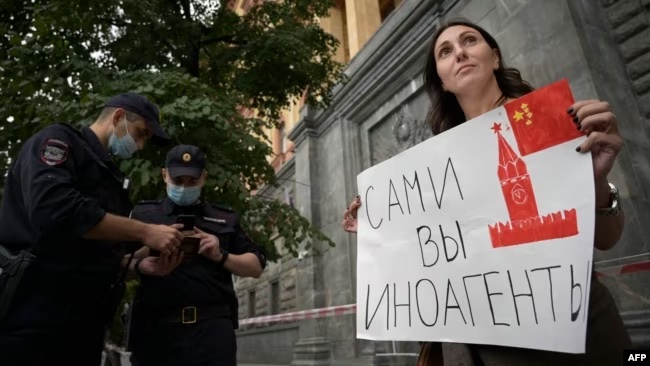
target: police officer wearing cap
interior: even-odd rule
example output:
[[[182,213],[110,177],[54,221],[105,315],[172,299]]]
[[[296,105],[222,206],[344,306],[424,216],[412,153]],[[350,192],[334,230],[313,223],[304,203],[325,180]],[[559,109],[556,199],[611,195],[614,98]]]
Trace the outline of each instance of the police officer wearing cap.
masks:
[[[149,249],[145,247],[136,254],[137,258],[132,267],[141,276],[141,285],[135,301],[130,338],[133,364],[139,366],[180,365],[225,366],[236,365],[236,342],[234,330],[238,327],[238,303],[231,276],[259,278],[266,264],[266,260],[262,249],[253,243],[241,229],[238,215],[230,209],[206,202],[200,198],[207,176],[205,155],[198,147],[190,145],[179,145],[169,151],[162,174],[167,187],[167,197],[160,201],[149,201],[140,203],[134,208],[132,216],[145,222],[169,225],[177,222],[178,215],[191,215],[196,223],[192,235],[199,238],[198,252],[192,260],[186,251],[184,262],[165,277],[150,276],[151,267],[146,256]]]
[[[114,313],[116,279],[119,275],[124,242],[138,242],[162,252],[164,257],[175,256],[183,236],[176,226],[146,224],[127,217],[132,207],[128,196],[129,181],[113,162],[112,157],[128,159],[153,136],[158,143],[169,139],[159,124],[159,110],[143,96],[131,92],[113,97],[108,101],[97,119],[91,126],[78,129],[64,123],[47,126],[26,141],[7,174],[0,210],[0,262],[11,264],[1,271],[0,305],[5,309],[0,315],[0,365],[26,365],[65,362],[70,365],[99,365],[101,358],[105,328]],[[11,271],[29,262],[19,277]],[[7,262],[7,257],[20,256],[19,262]]]

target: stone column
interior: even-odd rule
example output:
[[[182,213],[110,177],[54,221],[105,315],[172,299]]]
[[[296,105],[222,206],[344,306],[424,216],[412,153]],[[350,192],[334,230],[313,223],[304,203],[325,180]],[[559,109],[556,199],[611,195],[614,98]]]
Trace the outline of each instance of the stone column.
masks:
[[[372,36],[381,24],[381,15],[378,1],[372,0],[345,0],[348,37],[350,58],[353,58],[356,53],[363,48],[365,44]]]
[[[295,143],[294,159],[295,163],[295,180],[301,184],[296,184],[295,204],[300,213],[315,226],[319,226],[319,201],[313,197],[317,194],[318,188],[317,152],[315,123],[313,119],[311,109],[307,105],[301,109],[301,118],[289,134],[288,138]],[[296,298],[297,310],[308,310],[325,306],[321,256],[314,256],[312,251],[305,251],[301,247],[301,253],[297,267]],[[318,336],[323,333],[318,327],[319,322],[315,320],[301,322],[300,329],[300,338],[304,339]],[[313,242],[315,252],[320,249],[319,243]]]

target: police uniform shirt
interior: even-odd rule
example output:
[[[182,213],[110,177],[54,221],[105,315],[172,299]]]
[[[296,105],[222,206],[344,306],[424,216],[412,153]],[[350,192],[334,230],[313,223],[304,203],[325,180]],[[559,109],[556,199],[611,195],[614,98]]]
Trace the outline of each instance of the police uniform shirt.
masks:
[[[230,305],[233,317],[237,315],[236,308],[237,301],[232,280],[232,274],[221,265],[199,254],[194,260],[182,264],[165,277],[150,276],[142,275],[141,301],[143,308],[152,309],[152,308],[173,310],[187,306]],[[253,253],[259,258],[262,268],[267,264],[262,249],[253,243],[241,229],[238,216],[235,212],[220,206],[202,202],[191,206],[177,206],[169,197],[159,201],[149,201],[137,204],[131,216],[144,222],[167,225],[175,224],[178,215],[194,215],[196,219],[196,227],[209,234],[217,236],[220,247],[233,254]]]
[[[26,141],[17,158],[7,175],[0,212],[0,243],[11,251],[32,248],[37,258],[34,265],[48,273],[69,274],[82,281],[113,281],[123,253],[115,242],[86,240],[81,237],[101,221],[107,212],[127,217],[132,207],[126,188],[124,176],[114,164],[95,133],[87,127],[80,130],[66,124],[56,124],[47,127]]]

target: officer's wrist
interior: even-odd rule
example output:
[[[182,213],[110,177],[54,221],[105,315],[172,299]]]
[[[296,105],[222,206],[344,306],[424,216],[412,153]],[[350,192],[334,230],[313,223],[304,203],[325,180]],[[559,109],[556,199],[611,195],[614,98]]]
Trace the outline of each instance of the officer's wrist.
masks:
[[[220,262],[223,258],[223,254],[220,249],[216,254],[213,255],[213,260],[216,262]]]
[[[146,239],[151,235],[149,234],[151,229],[154,225],[141,222],[137,220],[133,220],[135,224],[135,228],[137,229],[137,241],[144,243]]]
[[[135,273],[139,276],[142,276],[142,272],[140,271],[139,266],[142,261],[145,258],[139,258],[134,261],[134,265],[133,269]]]
[[[220,248],[219,259],[215,261],[220,265],[225,265],[226,260],[227,261],[229,254],[230,253],[226,250],[222,248]]]

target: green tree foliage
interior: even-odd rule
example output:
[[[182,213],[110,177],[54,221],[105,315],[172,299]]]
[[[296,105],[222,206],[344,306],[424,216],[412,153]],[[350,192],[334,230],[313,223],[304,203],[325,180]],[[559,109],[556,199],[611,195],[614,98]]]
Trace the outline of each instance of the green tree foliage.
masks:
[[[264,140],[264,129],[277,125],[281,109],[308,90],[306,103],[323,108],[330,102],[332,88],[343,80],[342,65],[332,60],[338,41],[320,28],[316,19],[327,15],[332,4],[330,0],[301,0],[263,1],[241,17],[229,9],[226,0],[127,0],[111,1],[89,0],[1,0],[0,8],[0,149],[7,152],[7,161],[0,163],[0,179],[4,179],[11,157],[16,156],[23,142],[46,125],[58,122],[80,125],[91,123],[98,115],[103,102],[116,93],[134,91],[146,95],[160,107],[163,126],[177,142],[196,144],[207,152],[209,177],[205,191],[208,200],[230,206],[242,214],[244,227],[252,238],[266,248],[270,259],[280,256],[272,240],[281,236],[286,251],[296,255],[299,243],[313,241],[332,243],[294,209],[282,203],[250,195],[262,186],[277,184],[274,171],[266,159],[272,152]],[[165,152],[150,145],[134,159],[120,162],[121,167],[134,181],[133,201],[164,197],[164,185],[159,176]],[[257,118],[245,118],[238,112],[244,109],[258,110]]]

